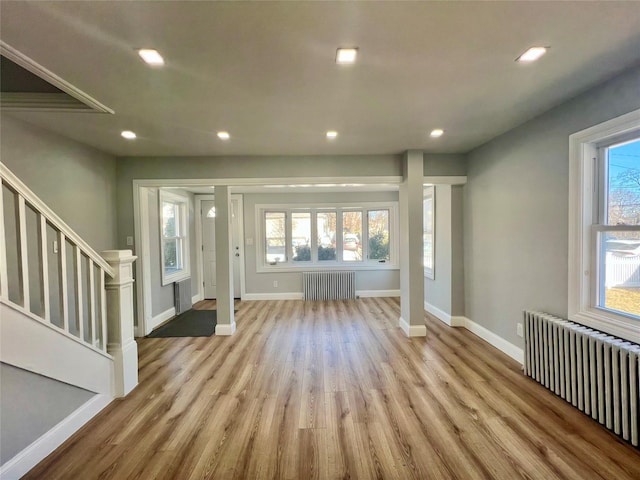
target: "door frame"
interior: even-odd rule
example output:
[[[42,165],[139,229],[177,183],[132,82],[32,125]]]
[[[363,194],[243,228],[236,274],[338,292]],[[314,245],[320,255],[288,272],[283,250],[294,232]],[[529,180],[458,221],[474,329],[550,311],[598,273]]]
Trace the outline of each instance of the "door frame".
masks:
[[[199,282],[198,287],[198,297],[204,300],[204,282],[202,228],[202,201],[213,201],[215,198],[215,194],[196,194],[195,197],[195,232],[197,265]],[[243,218],[244,214],[243,203],[243,194],[231,194],[231,201],[238,200],[238,233],[240,240],[239,244],[240,248],[240,264],[239,268],[240,272],[240,297],[243,301],[246,295],[245,276],[244,229],[244,225]],[[232,250],[231,255],[234,255]]]

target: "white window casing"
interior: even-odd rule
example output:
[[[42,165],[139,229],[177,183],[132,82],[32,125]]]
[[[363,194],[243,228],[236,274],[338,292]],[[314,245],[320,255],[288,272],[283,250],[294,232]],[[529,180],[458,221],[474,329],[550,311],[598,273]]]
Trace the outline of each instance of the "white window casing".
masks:
[[[398,269],[399,262],[398,241],[397,202],[365,202],[367,203],[321,204],[296,204],[256,205],[255,209],[256,227],[256,272],[261,273],[267,272],[306,271],[333,269],[366,270]],[[369,259],[369,213],[381,210],[389,210],[389,260]],[[309,213],[310,231],[310,260],[293,260],[293,243],[299,240],[292,235],[292,213]],[[344,260],[345,248],[350,248],[345,246],[343,212],[360,212],[362,220],[359,240],[362,250],[361,259]],[[336,260],[318,260],[318,251],[321,246],[318,240],[318,214],[335,213],[335,237],[332,239]],[[284,255],[267,251],[266,214],[285,214],[285,238]],[[352,234],[347,232],[348,242],[353,241]],[[270,255],[274,256],[268,262],[267,258]],[[275,261],[276,256],[282,259]]]
[[[598,149],[622,138],[640,138],[640,109],[574,134],[570,136],[569,155],[570,182],[569,187],[569,222],[568,319],[640,344],[640,321],[632,315],[627,315],[598,306],[598,291],[601,286],[598,280],[597,257],[599,235],[608,232],[627,231],[640,232],[640,226],[616,225],[604,225],[598,207],[603,197],[600,178],[603,170]]]
[[[161,189],[159,191],[159,202],[160,258],[161,281],[163,286],[189,278],[190,278],[190,256],[189,245],[190,241],[188,233],[189,223],[189,201],[188,197]],[[175,233],[168,236],[163,227],[164,219],[163,211],[164,207],[172,204],[175,208]],[[173,268],[166,266],[169,259],[165,257],[165,244],[168,242],[174,242],[176,246],[175,260]]]

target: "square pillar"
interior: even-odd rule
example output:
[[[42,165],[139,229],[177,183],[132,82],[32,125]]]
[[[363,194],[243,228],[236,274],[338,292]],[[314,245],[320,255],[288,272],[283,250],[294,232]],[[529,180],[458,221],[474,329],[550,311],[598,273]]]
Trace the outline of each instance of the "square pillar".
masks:
[[[404,153],[402,160],[403,178],[399,191],[400,263],[401,313],[399,324],[407,336],[426,336],[426,328],[424,320],[424,283],[423,248],[423,151],[410,150]]]
[[[215,335],[234,335],[236,328],[234,316],[233,280],[232,247],[230,186],[215,186],[215,207],[216,211],[215,226],[216,266],[216,292],[217,324],[215,330]]]
[[[114,357],[114,396],[119,397],[125,396],[138,385],[138,365],[137,344],[134,339],[134,326],[133,303],[134,292],[133,263],[137,257],[132,255],[132,250],[108,250],[101,253],[106,262],[111,266],[115,273],[113,278],[105,277],[107,328],[107,352]]]

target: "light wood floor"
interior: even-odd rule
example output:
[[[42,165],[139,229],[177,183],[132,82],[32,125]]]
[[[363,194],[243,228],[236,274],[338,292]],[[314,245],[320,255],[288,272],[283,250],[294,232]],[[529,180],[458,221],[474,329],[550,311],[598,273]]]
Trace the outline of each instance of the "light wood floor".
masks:
[[[640,479],[640,451],[630,446],[520,372],[519,365],[466,330],[449,328],[436,320],[427,319],[428,337],[408,340],[397,326],[399,307],[397,299],[380,298],[330,302],[262,301],[237,303],[237,333],[232,337],[139,339],[140,385],[126,398],[114,402],[26,476],[31,479],[190,479],[194,478],[239,479],[491,479]]]

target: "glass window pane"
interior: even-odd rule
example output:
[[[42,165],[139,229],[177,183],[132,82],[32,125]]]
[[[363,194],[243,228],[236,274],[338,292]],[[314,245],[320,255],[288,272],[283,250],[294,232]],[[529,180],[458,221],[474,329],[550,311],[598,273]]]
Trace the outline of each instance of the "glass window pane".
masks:
[[[317,212],[317,235],[318,261],[334,261],[337,259],[336,252],[336,212]]]
[[[292,236],[291,255],[293,261],[311,261],[311,216],[310,212],[294,212],[292,215]]]
[[[343,223],[343,261],[362,261],[362,211],[344,211],[342,215]]]
[[[368,212],[368,255],[370,260],[390,260],[389,225],[389,210],[373,210]]]
[[[181,240],[177,238],[163,240],[164,250],[164,264],[165,274],[169,274],[174,273],[182,269],[182,261]]]
[[[434,243],[433,226],[434,221],[433,217],[434,211],[433,195],[431,194],[423,198],[423,264],[425,268],[432,270],[434,261]]]
[[[286,262],[286,216],[284,212],[265,212],[265,233],[266,259],[267,263],[275,265],[280,262]]]
[[[605,215],[605,223],[609,225],[640,225],[640,138],[631,142],[607,148],[607,174]]]
[[[640,319],[640,232],[604,232],[600,234],[600,248],[599,257],[600,261],[599,276],[599,306],[627,314]]]
[[[178,235],[177,216],[177,212],[178,208],[176,204],[168,202],[162,202],[162,231],[164,237],[174,237]]]

